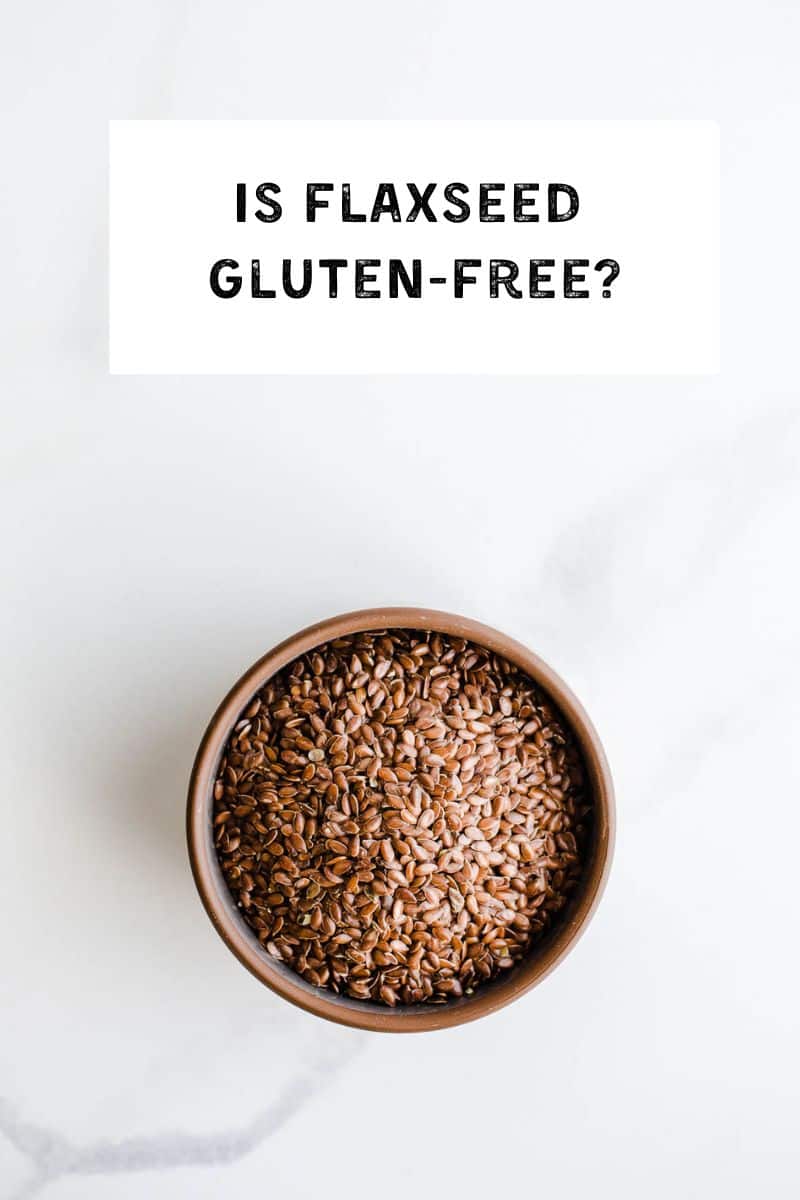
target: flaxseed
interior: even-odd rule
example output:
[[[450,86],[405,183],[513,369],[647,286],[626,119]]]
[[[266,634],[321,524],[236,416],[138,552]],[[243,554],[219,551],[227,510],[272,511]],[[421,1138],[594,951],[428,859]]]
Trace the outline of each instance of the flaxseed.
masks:
[[[517,666],[473,643],[436,633],[392,629],[333,640],[287,666],[266,684],[241,715],[226,746],[215,783],[214,838],[224,876],[241,913],[269,954],[291,967],[312,985],[387,1005],[449,1002],[514,966],[557,920],[580,876],[592,821],[581,758],[569,729],[542,692]]]

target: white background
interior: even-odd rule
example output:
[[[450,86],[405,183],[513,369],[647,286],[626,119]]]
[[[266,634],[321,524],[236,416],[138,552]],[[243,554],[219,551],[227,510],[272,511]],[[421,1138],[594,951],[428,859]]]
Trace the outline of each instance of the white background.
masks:
[[[4,100],[2,384],[2,963],[0,1195],[61,1200],[217,1200],[228,1193],[282,1198],[553,1195],[624,1200],[797,1195],[798,1003],[798,524],[800,520],[796,257],[799,8],[795,3],[531,4],[288,5],[103,4],[17,6],[7,18],[0,77]],[[722,132],[723,374],[710,379],[134,378],[106,374],[107,118],[320,116],[719,117]],[[401,1039],[337,1029],[291,1009],[252,980],[220,943],[195,898],[184,855],[183,800],[191,759],[207,718],[232,679],[265,648],[308,621],[353,606],[387,602],[436,604],[479,617],[526,640],[561,672],[585,702],[605,741],[619,790],[619,841],[608,892],[586,937],[546,984],[498,1016],[451,1032]]]
[[[712,122],[328,121],[112,122],[110,130],[111,370],[116,373],[418,373],[422,372],[567,374],[714,373],[719,357],[719,131]],[[379,181],[394,181],[403,215],[410,209],[408,180],[423,190],[430,181],[438,184],[430,202],[438,221],[345,223],[341,219],[341,184],[350,183],[352,212],[369,214]],[[408,266],[421,259],[423,285],[420,299],[388,296],[388,262],[393,256]],[[555,181],[572,184],[581,199],[576,217],[566,222],[547,221],[547,186]],[[208,285],[211,265],[224,258],[238,263],[243,284],[238,296],[220,300]],[[522,298],[489,294],[489,265],[492,258],[516,261]],[[456,179],[469,185],[470,218],[456,225],[445,220],[445,185]],[[513,222],[513,183],[537,182],[537,223]],[[262,179],[279,184],[282,216],[265,224],[253,216]],[[281,262],[292,262],[295,287],[301,282],[304,258],[313,264],[309,297],[287,299],[281,288]],[[528,297],[530,258],[554,260],[544,287],[556,293],[550,301]],[[381,260],[368,289],[381,298],[357,299],[353,265],[358,258]],[[564,298],[564,259],[589,260],[574,288],[590,293],[586,300]],[[479,221],[480,182],[502,182],[492,213],[503,221]],[[454,299],[454,259],[479,259],[461,300]],[[322,193],[313,224],[306,220],[306,183],[329,180],[335,191]],[[327,295],[328,275],[316,262],[332,258],[345,260],[336,301]],[[610,257],[621,265],[606,300],[595,264]],[[278,291],[275,299],[251,298],[250,261],[260,262],[260,286]],[[236,222],[236,183],[247,184],[247,222]],[[430,275],[447,278],[447,286],[429,285]]]

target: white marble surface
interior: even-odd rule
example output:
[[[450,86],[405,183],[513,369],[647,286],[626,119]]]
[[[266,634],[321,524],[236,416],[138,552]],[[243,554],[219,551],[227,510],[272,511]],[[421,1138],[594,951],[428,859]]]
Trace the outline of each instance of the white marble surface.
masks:
[[[8,13],[0,73],[4,118],[2,351],[2,888],[0,1064],[0,1195],[11,1200],[202,1200],[223,1195],[369,1197],[593,1194],[620,1200],[797,1195],[798,1005],[798,522],[800,518],[796,271],[797,5],[678,1],[664,8],[617,2],[544,8],[505,4],[306,5],[49,3]],[[106,118],[320,116],[715,116],[723,128],[723,375],[711,380],[108,378],[105,365]],[[547,984],[495,1018],[446,1033],[404,1039],[342,1031],[291,1009],[249,978],[215,936],[194,894],[184,851],[183,804],[189,766],[204,723],[229,682],[270,644],[308,621],[352,606],[412,602],[464,611],[518,635],[551,661],[581,695],[604,737],[619,789],[619,846],[608,894],[587,937]]]

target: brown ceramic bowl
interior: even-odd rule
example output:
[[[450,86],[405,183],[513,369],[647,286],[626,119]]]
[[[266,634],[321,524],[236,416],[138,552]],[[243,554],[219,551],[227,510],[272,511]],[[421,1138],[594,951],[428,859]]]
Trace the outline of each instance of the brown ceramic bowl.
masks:
[[[612,780],[600,741],[581,705],[562,681],[540,658],[515,640],[487,626],[453,614],[418,608],[398,607],[358,611],[335,617],[296,633],[256,662],[236,683],[214,715],[199,748],[190,780],[187,820],[189,854],[195,881],[204,905],[218,933],[244,966],[275,992],[309,1012],[341,1024],[375,1031],[398,1032],[426,1031],[458,1025],[492,1013],[528,991],[554,969],[577,941],[597,906],[609,870],[614,836],[614,804]],[[477,990],[475,994],[440,1005],[421,1005],[393,1008],[347,998],[309,984],[290,968],[270,957],[242,918],[231,897],[218,864],[212,840],[213,790],[217,767],[229,735],[241,713],[264,683],[285,665],[324,642],[353,633],[384,628],[399,628],[437,631],[470,640],[493,650],[519,666],[548,694],[575,735],[583,755],[595,806],[593,841],[581,884],[559,924],[513,969]]]

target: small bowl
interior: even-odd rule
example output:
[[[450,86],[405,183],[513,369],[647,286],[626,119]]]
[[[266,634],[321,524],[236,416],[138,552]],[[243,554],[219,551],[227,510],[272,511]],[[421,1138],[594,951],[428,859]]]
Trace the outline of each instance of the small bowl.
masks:
[[[455,1026],[493,1013],[533,988],[561,962],[583,932],[600,899],[610,866],[614,833],[613,783],[601,743],[583,708],[560,678],[537,656],[514,639],[475,621],[448,613],[418,608],[395,607],[356,611],[325,620],[293,635],[256,662],[236,683],[213,716],[197,753],[190,781],[187,816],[188,850],[195,882],[207,912],[218,933],[243,965],[274,992],[309,1012],[347,1026],[386,1032],[420,1032]],[[469,640],[496,652],[521,668],[554,703],[576,739],[584,760],[594,807],[592,842],[582,879],[566,911],[554,927],[515,968],[480,987],[474,994],[440,1005],[418,1005],[393,1008],[340,996],[329,990],[312,986],[287,966],[272,958],[262,947],[235,905],[220,869],[212,839],[213,792],[218,765],[230,733],[244,709],[268,679],[293,660],[332,639],[370,630],[394,628],[438,632]]]

